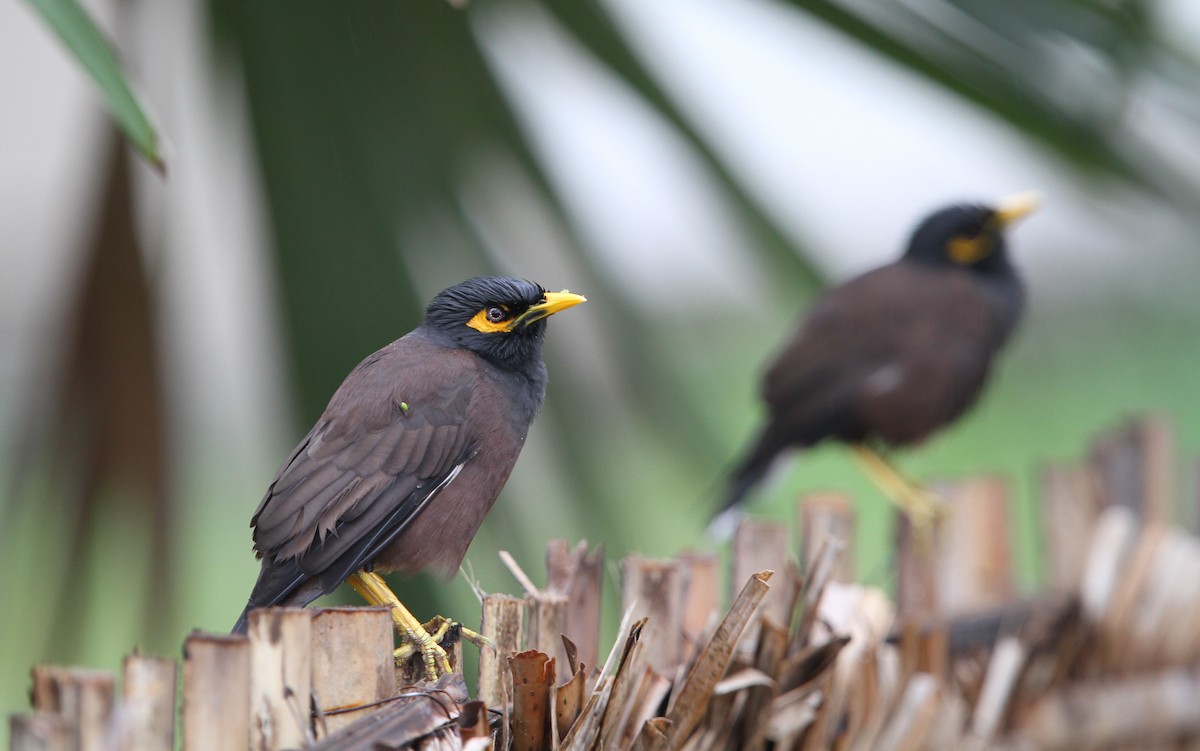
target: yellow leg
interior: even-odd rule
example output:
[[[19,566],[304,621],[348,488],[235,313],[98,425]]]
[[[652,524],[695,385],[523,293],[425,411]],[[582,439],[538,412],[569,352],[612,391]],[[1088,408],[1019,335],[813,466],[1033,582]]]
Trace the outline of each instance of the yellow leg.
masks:
[[[381,577],[372,572],[359,571],[349,577],[346,581],[372,605],[390,607],[396,628],[407,640],[409,644],[396,650],[397,657],[406,658],[415,650],[421,653],[428,679],[435,680],[442,674],[451,672],[447,653],[427,630],[398,599]],[[445,626],[439,631],[443,637],[451,623],[441,618]]]
[[[855,455],[867,476],[885,496],[909,518],[919,538],[928,539],[935,523],[947,514],[948,509],[944,502],[917,482],[902,474],[884,457],[865,444],[854,444]]]

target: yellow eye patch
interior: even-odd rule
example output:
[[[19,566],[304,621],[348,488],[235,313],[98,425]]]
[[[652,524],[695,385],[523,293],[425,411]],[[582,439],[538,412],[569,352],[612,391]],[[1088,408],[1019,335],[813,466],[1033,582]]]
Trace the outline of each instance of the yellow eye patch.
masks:
[[[508,308],[504,306],[490,306],[479,311],[467,322],[467,326],[483,333],[504,333],[510,331],[516,323],[516,319],[512,318]],[[489,312],[498,309],[504,311],[504,318],[494,322],[489,316]]]
[[[972,237],[957,236],[948,241],[947,250],[949,257],[956,263],[963,265],[973,264],[981,260],[991,252],[993,245],[993,239],[985,233]]]

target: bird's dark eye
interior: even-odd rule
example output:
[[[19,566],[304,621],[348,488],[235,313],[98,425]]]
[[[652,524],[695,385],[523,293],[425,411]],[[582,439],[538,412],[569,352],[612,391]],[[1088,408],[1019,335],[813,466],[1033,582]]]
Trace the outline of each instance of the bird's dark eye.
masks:
[[[489,322],[498,323],[504,320],[507,316],[507,311],[503,308],[499,306],[492,306],[486,310],[486,316]]]

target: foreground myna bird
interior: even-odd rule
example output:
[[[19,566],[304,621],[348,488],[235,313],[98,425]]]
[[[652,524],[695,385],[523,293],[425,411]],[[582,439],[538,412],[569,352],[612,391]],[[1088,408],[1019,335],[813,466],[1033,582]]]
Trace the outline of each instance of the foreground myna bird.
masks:
[[[732,474],[723,510],[735,508],[766,473],[775,458],[785,449],[809,447],[827,439],[853,444],[858,458],[879,489],[918,523],[926,523],[938,510],[937,500],[899,472],[874,448],[914,445],[960,417],[976,400],[987,379],[992,361],[1015,328],[1023,308],[1023,287],[1007,255],[1004,229],[1037,207],[1036,195],[1021,193],[995,207],[957,204],[937,211],[919,223],[902,257],[829,290],[815,302],[800,326],[766,373],[762,393],[768,412],[765,426]]]
[[[421,652],[428,674],[447,670],[446,654],[374,572],[431,570],[448,577],[456,572],[470,543],[509,476],[544,397],[547,375],[541,355],[547,316],[586,301],[584,297],[567,292],[548,292],[535,283],[506,277],[477,277],[443,291],[430,302],[420,327],[363,360],[343,381],[314,427],[283,462],[251,521],[255,551],[262,562],[260,574],[234,632],[245,632],[249,610],[274,605],[303,606],[347,581],[373,605],[391,605],[398,630]]]

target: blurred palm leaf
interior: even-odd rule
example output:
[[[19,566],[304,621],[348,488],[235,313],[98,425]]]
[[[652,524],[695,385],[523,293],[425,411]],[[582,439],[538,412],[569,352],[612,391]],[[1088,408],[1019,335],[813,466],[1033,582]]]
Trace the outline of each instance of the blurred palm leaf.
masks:
[[[167,168],[160,148],[160,139],[111,50],[111,46],[91,18],[75,0],[28,0],[62,41],[79,64],[96,83],[110,112],[125,135],[143,157],[161,173]]]
[[[1183,153],[1200,137],[1200,114],[1194,83],[1200,70],[1195,58],[1160,36],[1156,2],[1079,0],[995,2],[984,0],[915,0],[893,3],[816,0],[789,0],[790,5],[943,87],[991,111],[1080,169],[1105,173],[1152,190],[1165,199],[1193,205],[1200,197],[1196,173],[1181,168]]]

